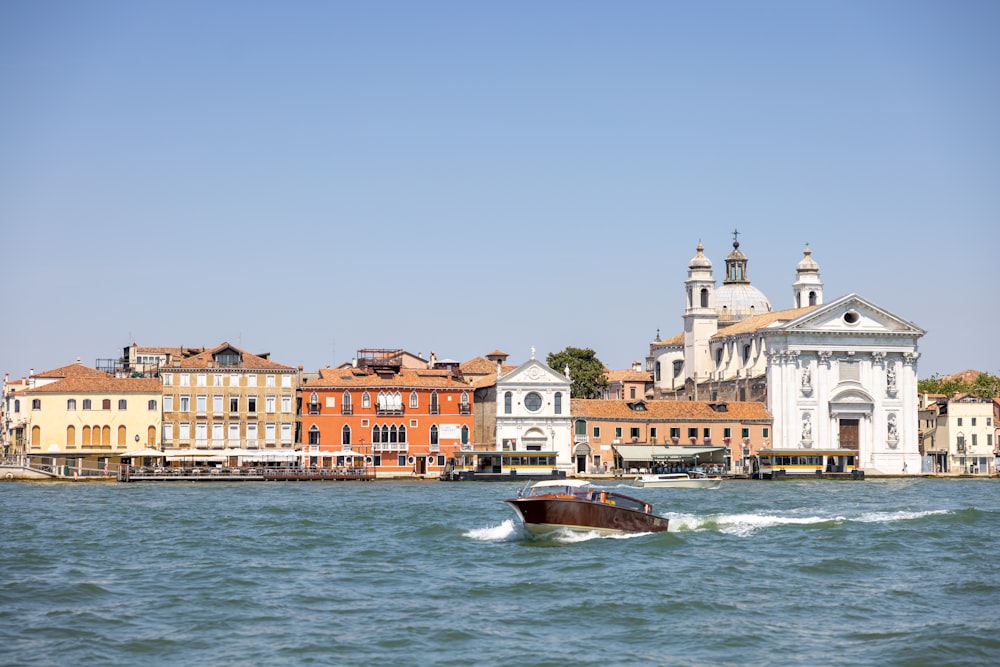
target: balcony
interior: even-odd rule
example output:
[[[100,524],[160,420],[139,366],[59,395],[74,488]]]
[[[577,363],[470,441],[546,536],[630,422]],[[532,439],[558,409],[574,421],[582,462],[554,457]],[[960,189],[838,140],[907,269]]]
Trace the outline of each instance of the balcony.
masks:
[[[467,404],[459,404],[459,414],[463,415],[467,415],[471,414],[471,405]]]
[[[320,404],[310,403],[308,406],[308,415],[320,415]]]
[[[380,452],[404,452],[408,451],[408,447],[407,443],[375,443],[373,446],[373,451],[377,453]]]
[[[429,407],[429,414],[434,415],[439,415],[440,413],[440,409],[439,405],[435,404],[434,404]]]
[[[342,416],[343,415],[353,415],[353,409],[351,405],[343,405],[341,409]]]
[[[401,407],[396,407],[376,406],[376,414],[379,416],[402,416],[404,413],[404,409]]]
[[[438,453],[442,450],[440,450],[440,446],[439,442],[434,444],[430,444],[429,447],[429,452],[432,453]]]

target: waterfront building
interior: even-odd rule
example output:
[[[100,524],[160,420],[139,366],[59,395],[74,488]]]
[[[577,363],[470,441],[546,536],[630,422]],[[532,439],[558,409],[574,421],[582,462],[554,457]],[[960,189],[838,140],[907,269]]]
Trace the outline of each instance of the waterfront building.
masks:
[[[28,387],[21,392],[22,407],[25,411],[23,429],[26,436],[26,455],[33,464],[62,470],[63,474],[115,470],[121,457],[128,456],[128,452],[156,445],[161,423],[161,383],[157,378],[121,378],[78,363],[29,376]]]
[[[296,396],[299,380],[299,369],[271,361],[269,353],[253,354],[223,342],[214,348],[186,356],[175,357],[171,354],[159,370],[162,386],[162,446],[167,460],[172,462],[279,465],[297,463],[296,440]]]
[[[718,402],[661,400],[657,401],[629,400],[572,399],[575,446],[586,443],[593,453],[591,472],[603,472],[618,462],[642,461],[676,465],[709,464],[737,474],[752,474],[752,469],[743,469],[743,461],[751,461],[770,439],[772,419],[764,404],[755,402]],[[731,452],[738,452],[738,459],[734,464]]]
[[[301,386],[303,455],[307,465],[330,467],[340,465],[356,454],[380,477],[439,475],[456,452],[472,443],[474,422],[472,389],[461,377],[457,364],[447,363],[444,369],[425,361],[423,369],[404,367],[405,356],[390,350],[360,350],[351,365],[334,368],[323,368]]]
[[[630,369],[622,370],[605,370],[607,385],[602,391],[602,398],[606,400],[627,400],[634,401],[653,397],[651,374],[642,368],[642,362],[634,361]]]
[[[477,438],[474,448],[479,470],[502,472],[502,461],[539,461],[538,466],[566,472],[573,470],[585,471],[591,456],[590,448],[584,443],[577,451],[573,447],[570,407],[571,383],[567,369],[561,374],[536,358],[534,347],[527,362],[512,369],[497,360],[493,376],[485,375],[474,381],[476,411],[479,416]]]
[[[5,459],[22,457],[25,453],[25,428],[27,421],[27,405],[24,401],[23,392],[30,386],[27,378],[23,377],[15,380],[10,379],[9,374],[5,372],[2,397],[0,404],[0,445],[0,451]]]
[[[926,472],[989,475],[997,471],[995,459],[996,453],[996,401],[964,393],[949,398],[939,395],[921,395],[921,433],[923,453],[932,461],[932,469]]]
[[[726,280],[717,292],[711,264],[700,243],[688,267],[683,332],[665,341],[658,338],[651,344],[646,369],[652,371],[655,397],[717,401],[763,401],[774,419],[771,443],[761,451],[770,455],[818,458],[825,471],[861,470],[876,474],[917,474],[929,463],[920,459],[916,392],[918,341],[924,330],[854,293],[825,304],[819,269],[807,246],[792,285],[792,309],[775,311],[766,297],[750,284],[746,257],[735,240],[726,261]]]

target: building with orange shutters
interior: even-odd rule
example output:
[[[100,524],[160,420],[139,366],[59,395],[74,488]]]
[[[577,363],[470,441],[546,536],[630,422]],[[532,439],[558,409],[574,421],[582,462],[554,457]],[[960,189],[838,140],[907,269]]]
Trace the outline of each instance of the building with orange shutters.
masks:
[[[438,364],[433,356],[425,369],[405,368],[402,350],[360,350],[354,364],[346,367],[320,369],[317,377],[304,379],[301,389],[301,424],[303,459],[306,465],[326,467],[357,464],[359,459],[379,477],[439,476],[450,458],[473,438],[473,412],[472,389],[462,379],[457,364]]]

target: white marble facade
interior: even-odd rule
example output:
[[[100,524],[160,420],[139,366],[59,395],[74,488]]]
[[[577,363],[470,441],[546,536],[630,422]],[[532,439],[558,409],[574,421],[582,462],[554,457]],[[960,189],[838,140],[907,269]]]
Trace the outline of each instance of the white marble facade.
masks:
[[[573,443],[570,395],[571,381],[567,374],[557,372],[535,358],[534,348],[530,360],[526,363],[498,378],[496,384],[497,395],[496,440],[499,449],[510,451],[530,451],[557,452],[557,469],[569,471],[573,468],[571,455]]]

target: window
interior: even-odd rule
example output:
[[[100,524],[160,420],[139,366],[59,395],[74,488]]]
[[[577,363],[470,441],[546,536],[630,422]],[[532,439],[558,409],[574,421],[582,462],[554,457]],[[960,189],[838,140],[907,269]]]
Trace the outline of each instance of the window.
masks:
[[[180,398],[180,412],[190,412],[190,395],[181,395]]]
[[[247,397],[247,409],[248,413],[253,414],[257,413],[257,396],[252,395]]]
[[[229,385],[231,387],[240,387],[240,381],[239,383],[240,378],[239,374],[232,373],[234,374],[230,374]]]
[[[670,430],[670,437],[679,439],[680,438],[681,430],[679,427],[671,427]]]
[[[111,399],[102,399],[102,409],[105,410],[110,410],[111,408]]]
[[[155,399],[151,399],[150,401],[149,399],[147,406],[148,410],[153,411],[157,410],[157,402]]]
[[[365,391],[362,397],[362,409],[370,409],[371,405],[371,397],[369,393]]]
[[[536,392],[530,392],[525,396],[524,403],[525,408],[531,412],[536,412],[541,409],[543,401],[541,395]]]
[[[344,425],[342,431],[342,445],[347,445],[351,444],[351,430],[348,425]]]
[[[715,362],[717,366],[721,365],[722,360],[723,356],[723,349],[719,347],[716,351],[715,358]]]
[[[696,427],[689,427],[688,430],[688,438],[695,439],[697,439],[698,433],[698,431]]]
[[[635,439],[633,440],[638,440],[640,436],[640,427],[630,427],[630,438]]]
[[[254,422],[249,422],[251,423],[247,423],[246,430],[247,444],[256,447],[258,444],[258,424]]]
[[[201,394],[196,396],[196,409],[199,414],[205,414],[207,411],[207,395]]]
[[[229,411],[232,415],[239,412],[239,396],[234,396],[230,395],[229,398]]]
[[[213,395],[213,412],[216,414],[222,414],[223,410],[223,395]]]
[[[185,387],[190,386],[190,374],[180,374],[180,386]]]
[[[247,381],[246,386],[249,387],[257,387],[258,377],[256,374],[250,374],[246,376]]]
[[[432,425],[430,429],[430,444],[435,445],[439,444],[439,434],[437,425]]]
[[[706,427],[707,428],[703,428],[703,438],[708,439],[712,438],[711,437],[711,429]]]
[[[207,375],[204,373],[199,373],[196,377],[196,385],[199,387],[207,387]]]
[[[213,376],[213,387],[219,387],[223,386],[223,375],[219,373],[215,373]]]
[[[240,431],[239,424],[235,424],[231,423],[229,426],[228,439],[231,447],[236,447],[240,442]]]
[[[615,438],[621,438],[623,430],[622,427],[615,427]]]
[[[173,386],[173,374],[167,373],[162,376],[163,387],[169,387]]]
[[[276,423],[265,423],[265,444],[274,444],[276,441]]]
[[[280,434],[281,440],[281,444],[291,444],[292,438],[291,424],[281,424]]]
[[[586,436],[586,421],[582,419],[577,419],[574,423],[574,434],[578,436]]]
[[[195,434],[196,446],[203,447],[207,445],[207,423],[203,422],[198,422],[195,426]]]
[[[265,375],[265,387],[272,388],[276,386],[276,375]]]
[[[957,426],[962,426],[963,424],[963,419],[962,417],[958,417],[957,420]]]
[[[163,423],[163,441],[166,443],[173,443],[173,423]]]
[[[636,389],[633,385],[633,387],[630,387],[630,399],[635,399],[636,397]]]
[[[41,406],[41,400],[39,399],[32,399],[32,404],[31,402],[32,410],[40,410]]]
[[[174,397],[171,395],[164,395],[163,398],[163,408],[164,412],[173,412],[173,402]],[[89,401],[85,401],[85,409],[89,409]]]
[[[351,395],[348,391],[345,391],[343,395],[342,402],[342,414],[352,414]]]
[[[972,417],[971,420],[971,426],[973,426],[973,427],[977,425],[977,419],[976,417]]]
[[[702,288],[700,292],[700,305],[703,309],[709,307],[709,290],[706,288]]]
[[[680,376],[682,372],[683,368],[683,360],[677,360],[673,362],[673,377],[676,378]]]
[[[281,413],[291,413],[291,396],[281,396]]]
[[[650,437],[654,439],[657,437],[658,433],[657,427],[650,427]]]
[[[725,427],[724,430],[724,438],[731,438],[732,431],[731,427]]]
[[[308,433],[308,444],[312,445],[316,445],[320,444],[320,432],[317,426],[315,424],[310,426]]]
[[[504,414],[511,414],[512,410],[512,393],[507,391],[504,395]]]
[[[600,436],[601,430],[599,426],[594,426],[592,430],[592,437],[596,438],[600,438]]]
[[[127,400],[125,399],[119,399],[118,404],[118,410],[127,410]]]
[[[234,367],[239,365],[240,359],[239,354],[232,351],[216,355],[216,363],[221,367]]]
[[[470,430],[468,425],[463,424],[461,432],[461,444],[469,444]],[[439,457],[439,464],[443,465],[442,457]]]
[[[406,464],[406,455],[404,454],[401,454],[397,455],[397,465],[403,468]]]
[[[414,409],[418,407],[419,403],[418,402],[418,396],[415,391],[411,391],[409,399],[409,407]]]
[[[432,391],[430,395],[430,408],[429,410],[430,414],[439,414],[440,412],[439,402],[438,395],[436,391]]]
[[[67,410],[71,410],[75,411],[77,406],[76,399],[68,399],[67,402]]]
[[[265,398],[265,412],[269,414],[276,412],[276,395],[267,395]]]
[[[554,396],[554,414],[561,414],[562,402],[562,392],[556,392]]]
[[[749,363],[751,351],[751,347],[749,344],[743,346],[743,363],[745,364]]]
[[[657,383],[661,380],[661,363],[658,361],[656,361],[654,367],[654,378]]]
[[[189,442],[190,438],[190,423],[179,423],[179,440],[182,442]]]
[[[292,377],[289,375],[283,375],[281,379],[282,379],[281,386],[284,388],[290,388],[292,385]]]
[[[762,430],[762,437],[766,439],[767,438],[769,437],[769,428],[765,427]]]
[[[745,439],[749,439],[750,435],[750,429],[748,428],[742,428],[741,431],[741,438]]]

